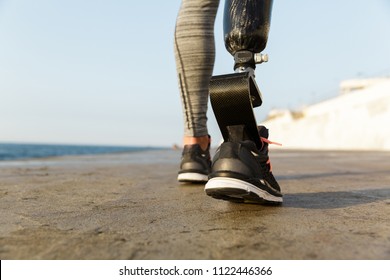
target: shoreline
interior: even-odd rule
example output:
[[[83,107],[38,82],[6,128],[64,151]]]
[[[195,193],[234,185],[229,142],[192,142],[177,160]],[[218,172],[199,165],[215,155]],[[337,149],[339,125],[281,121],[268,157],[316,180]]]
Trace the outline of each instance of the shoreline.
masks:
[[[25,144],[17,143],[0,143],[0,161],[29,160],[48,159],[65,156],[74,156],[85,155],[89,156],[96,155],[114,154],[129,153],[144,151],[155,151],[169,149],[166,147],[138,146],[115,146],[93,145],[50,144],[33,144],[23,143]]]
[[[66,164],[67,161],[75,162],[80,161],[81,163],[87,161],[93,161],[94,159],[98,161],[108,161],[129,160],[129,162],[133,162],[141,156],[140,154],[144,154],[146,158],[150,158],[152,153],[158,154],[162,152],[170,150],[169,148],[146,148],[144,149],[131,151],[111,152],[106,153],[84,154],[79,154],[63,155],[43,157],[25,158],[14,159],[6,160],[0,160],[0,168],[2,167],[23,165],[52,164]]]

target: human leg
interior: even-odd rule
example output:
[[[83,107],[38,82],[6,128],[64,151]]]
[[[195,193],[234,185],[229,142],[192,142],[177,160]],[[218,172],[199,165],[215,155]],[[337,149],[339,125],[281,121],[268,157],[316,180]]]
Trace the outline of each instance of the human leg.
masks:
[[[215,57],[214,30],[214,24],[219,2],[219,0],[183,0],[177,19],[175,33],[175,55],[179,86],[180,94],[182,105],[184,124],[184,135],[183,139],[184,147],[183,155],[178,180],[181,181],[187,181],[202,182],[207,181],[207,177],[210,170],[210,156],[209,151],[210,139],[208,135],[207,124],[207,110],[208,102],[209,82],[213,69]]]
[[[215,57],[214,28],[214,24],[219,2],[219,0],[183,0],[177,19],[175,33],[175,55],[179,86],[183,112],[184,124],[184,137],[201,137],[208,135],[207,126],[207,110],[209,81],[212,74]]]

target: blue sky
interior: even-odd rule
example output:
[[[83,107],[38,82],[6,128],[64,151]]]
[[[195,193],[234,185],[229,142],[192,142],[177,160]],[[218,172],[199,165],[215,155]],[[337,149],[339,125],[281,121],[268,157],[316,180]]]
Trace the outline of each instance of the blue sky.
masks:
[[[160,1],[106,0],[98,1],[0,0],[0,142],[26,142],[88,144],[169,146],[175,143],[181,144],[183,122],[177,84],[173,52],[173,33],[180,0]],[[258,123],[265,118],[270,109],[277,108],[296,109],[337,95],[340,81],[354,78],[390,75],[390,2],[386,0],[327,0],[275,0],[274,5],[269,40],[265,53],[269,53],[270,61],[256,69],[256,80],[263,94],[264,105],[256,110]],[[216,25],[217,56],[214,74],[232,73],[232,59],[223,46],[222,15],[224,1],[221,2]],[[209,118],[210,134],[219,141],[220,134],[210,107]]]

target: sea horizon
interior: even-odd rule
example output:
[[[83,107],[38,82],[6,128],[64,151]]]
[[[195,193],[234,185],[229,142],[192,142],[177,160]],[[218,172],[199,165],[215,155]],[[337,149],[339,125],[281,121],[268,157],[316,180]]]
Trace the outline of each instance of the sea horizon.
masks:
[[[26,159],[30,159],[76,155],[92,155],[105,154],[120,153],[167,149],[169,147],[160,147],[148,145],[140,146],[142,145],[110,145],[88,144],[69,144],[47,143],[42,143],[0,142],[0,161],[8,161]]]

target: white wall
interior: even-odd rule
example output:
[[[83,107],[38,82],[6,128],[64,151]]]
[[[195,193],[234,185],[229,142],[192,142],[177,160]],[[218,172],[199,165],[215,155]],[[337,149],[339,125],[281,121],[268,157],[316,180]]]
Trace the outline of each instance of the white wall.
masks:
[[[310,106],[298,112],[292,112],[285,110],[279,112],[279,116],[275,116],[262,123],[264,125],[270,129],[270,139],[279,142],[283,143],[284,148],[307,149],[330,149],[353,150],[390,150],[390,78],[385,79],[379,79],[375,82],[371,82],[361,89],[345,93],[333,99]]]

